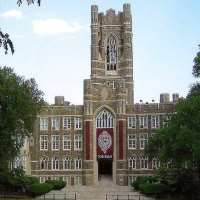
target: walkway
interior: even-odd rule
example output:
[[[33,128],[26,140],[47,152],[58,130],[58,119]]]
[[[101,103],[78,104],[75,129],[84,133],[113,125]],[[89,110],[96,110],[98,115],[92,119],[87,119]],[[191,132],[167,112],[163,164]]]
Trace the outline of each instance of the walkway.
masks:
[[[48,194],[55,194],[55,198],[58,199],[60,198],[60,194],[64,193],[69,194],[77,193],[76,194],[77,200],[106,200],[106,193],[108,196],[108,200],[112,200],[117,199],[116,196],[114,197],[111,196],[114,195],[126,195],[126,199],[125,196],[121,197],[122,198],[118,200],[127,200],[128,195],[134,195],[138,195],[138,193],[133,191],[132,188],[131,188],[127,186],[120,186],[113,183],[110,177],[105,177],[107,176],[103,177],[102,176],[101,180],[98,185],[94,186],[68,186],[60,191],[52,191]],[[152,199],[141,196],[140,199],[141,200],[154,200]],[[136,196],[134,200],[139,200],[139,198],[140,197]],[[130,198],[130,200],[133,200],[133,198]]]

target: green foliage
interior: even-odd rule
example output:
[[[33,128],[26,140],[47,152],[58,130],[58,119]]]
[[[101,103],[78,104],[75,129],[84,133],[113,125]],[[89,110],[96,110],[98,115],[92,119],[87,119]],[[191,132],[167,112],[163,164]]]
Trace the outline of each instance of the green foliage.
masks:
[[[198,52],[197,53],[197,54],[193,61],[194,63],[192,73],[195,78],[200,78],[200,51]],[[189,99],[191,96],[195,96],[200,95],[200,83],[198,82],[196,83],[191,85],[189,92],[187,96]],[[200,49],[200,44],[199,47]]]
[[[9,49],[10,49],[12,54],[14,53],[14,47],[12,42],[9,37],[9,34],[7,33],[3,33],[0,29],[0,48],[3,47],[5,51],[5,54],[7,54]]]
[[[165,194],[171,192],[170,189],[171,188],[167,185],[159,183],[145,183],[141,185],[140,184],[140,189],[143,194],[150,195],[156,195]]]
[[[51,184],[45,183],[36,183],[32,185],[31,185],[28,191],[29,194],[35,197],[36,196],[42,195],[49,192],[53,189],[53,186]]]
[[[194,76],[194,77],[199,78],[200,76],[200,51],[199,51],[194,59],[194,61],[193,72],[192,72]],[[199,47],[200,49],[200,44]]]
[[[34,4],[36,1],[37,3],[40,7],[41,1],[42,0],[24,0],[24,1],[26,1],[28,5]],[[18,6],[21,6],[22,2],[23,4],[23,0],[22,0],[18,0],[17,2]]]
[[[59,190],[65,187],[66,186],[66,182],[65,182],[61,180],[48,180],[45,182],[52,185],[54,190]]]
[[[168,186],[169,186],[170,190],[170,192],[183,193],[187,193],[193,190],[194,189],[194,185],[198,182],[195,182],[195,176],[194,172],[190,169],[184,169],[184,168],[180,170],[181,169],[173,169],[162,168],[164,169],[160,169],[157,173],[158,173],[157,177],[159,182]]]
[[[0,161],[0,170],[6,166],[8,166],[8,161],[12,161],[18,154],[20,149],[23,145],[25,137],[30,135],[32,131],[34,122],[36,118],[36,114],[40,111],[41,108],[44,103],[42,91],[39,90],[37,85],[34,79],[27,80],[23,77],[17,75],[11,68],[5,67],[0,67]]]
[[[200,96],[193,96],[193,97],[180,101],[177,105],[176,110],[176,114],[174,114],[169,122],[167,127],[159,130],[157,134],[151,138],[149,140],[147,147],[145,151],[147,155],[151,158],[156,157],[164,163],[166,164],[170,164],[171,167],[178,168],[186,168],[184,167],[190,168],[199,167],[200,155]]]
[[[141,183],[137,183],[136,187],[138,186],[139,190],[146,194],[162,194],[166,193],[175,194],[192,194],[196,193],[199,189],[200,183],[200,95],[191,95],[190,97],[182,100],[177,104],[176,108],[176,112],[174,113],[169,121],[167,126],[159,130],[155,135],[150,138],[145,151],[146,155],[150,158],[154,158],[155,157],[161,161],[161,168],[158,170],[156,178],[157,180],[152,184],[147,181]]]
[[[174,169],[160,168],[157,172],[156,176],[150,177],[137,177],[137,178],[132,184],[132,188],[133,186],[135,190],[138,190],[147,195],[159,195],[172,194],[188,194],[195,193],[195,191],[198,191],[198,184],[200,184],[196,181],[196,177],[194,172],[189,169],[181,169],[183,170],[178,169]]]
[[[133,186],[135,190],[140,190],[141,188],[140,189],[141,185],[142,185],[146,183],[151,183],[149,184],[154,183],[157,181],[156,177],[152,176],[138,176],[135,181],[131,184],[132,188]]]
[[[189,98],[193,96],[200,96],[200,83],[198,82],[196,83],[191,85],[189,92],[187,96],[187,98]]]
[[[0,171],[0,191],[3,190],[1,191],[19,192],[24,193],[30,189],[31,185],[36,184],[40,183],[39,182],[38,178],[34,177],[26,176],[24,172],[21,168],[17,168],[10,172],[8,170],[2,171]]]
[[[2,47],[4,50],[6,55],[7,54],[9,50],[10,50],[12,54],[13,54],[15,50],[14,51],[14,47],[13,43],[10,38],[8,33],[5,33],[1,31],[1,27],[0,29],[0,48]],[[36,1],[39,7],[41,4],[41,0],[17,0],[17,5],[20,6],[22,5],[23,1],[26,1],[28,5],[34,4]]]
[[[39,183],[39,179],[37,177],[25,176],[24,179],[25,185],[30,185]]]

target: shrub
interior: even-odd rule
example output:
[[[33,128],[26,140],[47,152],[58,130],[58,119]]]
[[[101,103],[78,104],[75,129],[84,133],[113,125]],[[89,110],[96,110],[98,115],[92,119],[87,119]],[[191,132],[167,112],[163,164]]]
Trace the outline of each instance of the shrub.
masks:
[[[43,183],[34,183],[36,184],[32,184],[28,190],[27,192],[31,195],[33,196],[37,196],[45,194],[49,192],[53,189],[53,186],[51,184]]]
[[[167,185],[159,183],[144,183],[140,185],[140,188],[141,192],[147,195],[155,195],[164,194],[170,192],[170,187]]]
[[[149,176],[140,176],[142,177],[137,177],[135,181],[131,184],[132,188],[133,186],[135,190],[140,190],[140,185],[142,185],[146,183],[153,183],[157,182],[157,177]]]
[[[64,181],[60,180],[47,180],[46,183],[52,185],[54,190],[59,190],[65,187],[66,185],[66,183]]]

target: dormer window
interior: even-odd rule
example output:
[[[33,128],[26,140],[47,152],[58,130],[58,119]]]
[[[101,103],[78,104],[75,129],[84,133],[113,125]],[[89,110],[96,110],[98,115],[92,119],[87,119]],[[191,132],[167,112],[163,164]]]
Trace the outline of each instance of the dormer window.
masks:
[[[117,43],[115,37],[112,35],[111,34],[108,38],[107,43],[107,47],[106,51],[107,57],[107,71],[115,71],[117,67]]]

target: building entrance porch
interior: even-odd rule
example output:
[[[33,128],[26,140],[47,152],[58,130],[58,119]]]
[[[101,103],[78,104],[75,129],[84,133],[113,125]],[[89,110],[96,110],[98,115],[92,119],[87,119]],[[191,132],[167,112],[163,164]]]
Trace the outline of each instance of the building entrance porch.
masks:
[[[98,178],[100,181],[102,177],[109,177],[109,179],[112,179],[113,165],[112,167],[113,163],[112,159],[99,159],[98,162]]]

